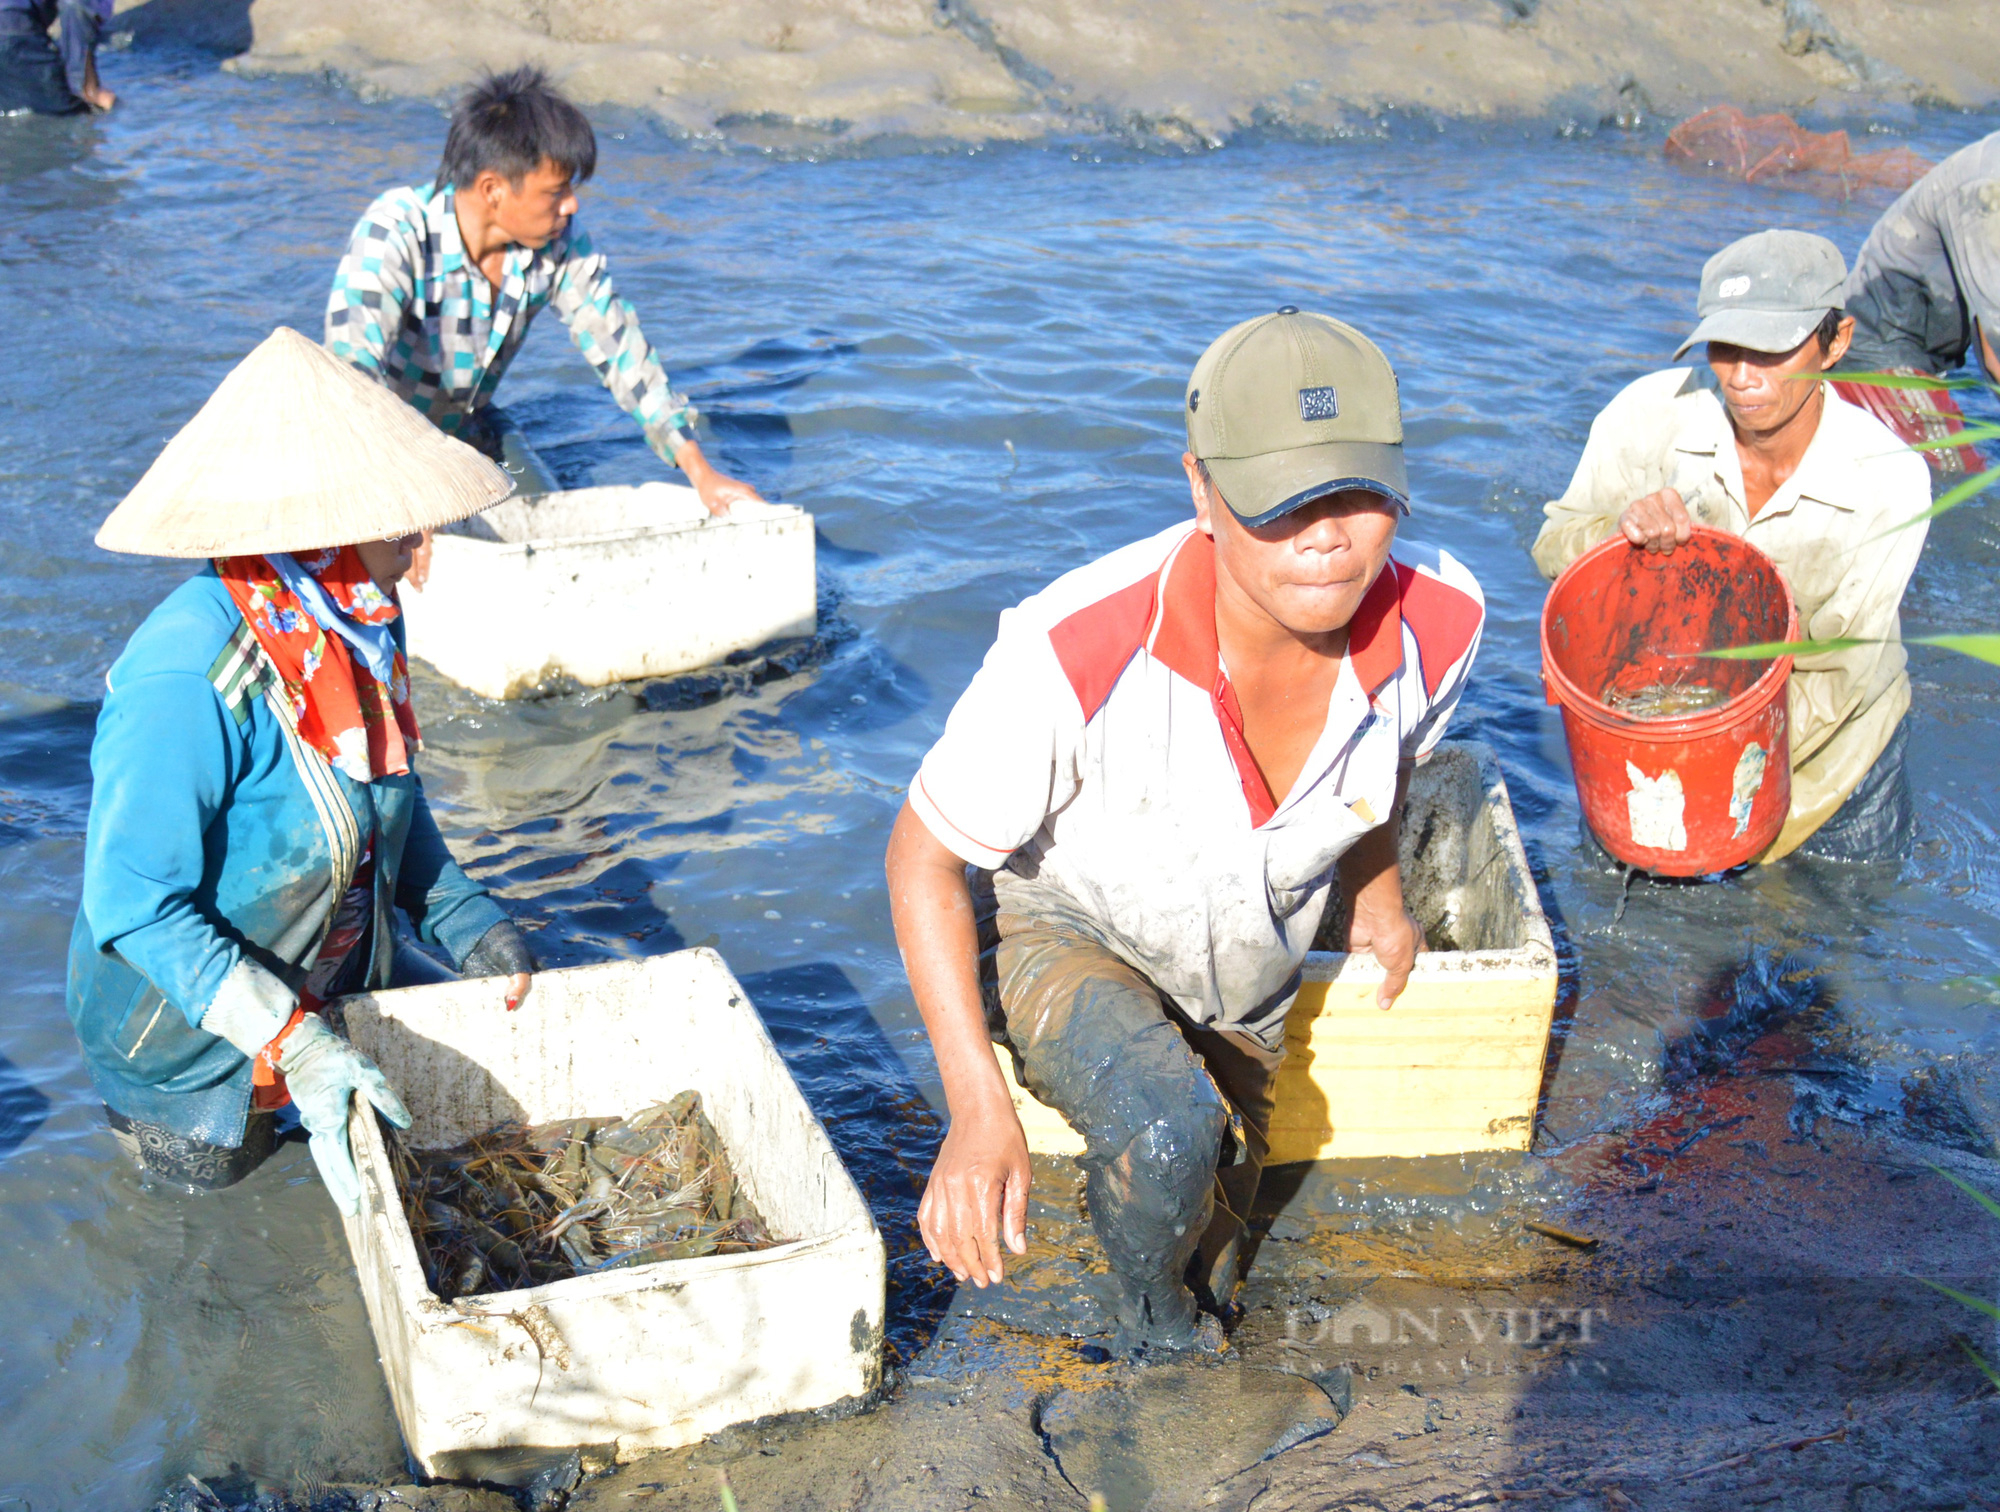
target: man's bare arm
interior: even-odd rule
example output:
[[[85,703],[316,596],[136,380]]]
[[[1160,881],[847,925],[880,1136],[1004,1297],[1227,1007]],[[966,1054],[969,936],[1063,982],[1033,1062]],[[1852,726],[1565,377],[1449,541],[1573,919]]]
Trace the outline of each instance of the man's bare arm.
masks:
[[[994,1056],[979,989],[977,932],[962,860],[938,842],[906,802],[894,826],[886,858],[893,922],[908,979],[934,1049],[951,1120],[919,1209],[920,1228],[931,1257],[982,1288],[1005,1278],[1000,1238],[1017,1254],[1023,1253],[1030,1168],[1025,1138]]]
[[[1417,954],[1427,948],[1421,927],[1407,909],[1402,890],[1398,852],[1401,817],[1406,803],[1413,767],[1400,771],[1394,808],[1387,820],[1366,834],[1340,858],[1339,869],[1343,891],[1352,904],[1349,949],[1369,948],[1385,970],[1385,978],[1378,992],[1378,1006],[1388,1010],[1406,986]]]
[[[681,470],[701,501],[713,516],[726,516],[737,502],[763,503],[761,496],[751,485],[720,472],[709,463],[697,442],[690,438],[672,455],[672,463]]]

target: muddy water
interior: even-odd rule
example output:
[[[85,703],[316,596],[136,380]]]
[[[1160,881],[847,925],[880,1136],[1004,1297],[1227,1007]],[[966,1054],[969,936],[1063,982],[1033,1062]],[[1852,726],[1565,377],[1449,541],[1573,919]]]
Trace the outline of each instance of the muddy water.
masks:
[[[907,1360],[930,1341],[947,1296],[909,1242],[909,1215],[937,1129],[935,1080],[890,940],[877,863],[902,785],[985,650],[997,612],[1066,569],[1182,515],[1177,398],[1192,357],[1226,323],[1286,302],[1337,310],[1376,334],[1401,368],[1419,510],[1409,528],[1472,563],[1493,613],[1480,674],[1457,728],[1499,748],[1566,961],[1565,1027],[1537,1156],[1365,1165],[1321,1174],[1300,1201],[1349,1223],[1480,1222],[1561,1193],[1560,1151],[1596,1131],[1657,1116],[1672,1079],[1719,1068],[1772,1022],[1795,1019],[1819,1060],[1793,1075],[1796,1119],[1900,1119],[1940,1141],[1981,1144],[1996,1125],[1994,1002],[2000,1000],[1988,669],[1918,651],[1913,776],[1923,800],[1920,855],[1900,872],[1788,866],[1714,886],[1623,886],[1578,845],[1558,723],[1542,701],[1533,650],[1541,587],[1526,556],[1542,500],[1561,487],[1596,405],[1672,350],[1706,252],[1767,223],[1820,225],[1852,251],[1877,209],[1687,178],[1660,163],[1656,137],[1407,127],[1343,144],[1251,143],[1199,158],[1084,147],[810,162],[689,151],[636,121],[608,139],[586,214],[678,378],[698,395],[725,463],[818,516],[828,635],[791,676],[695,680],[501,708],[421,679],[429,788],[454,846],[560,965],[716,943],[744,980],[890,1232],[896,1349]],[[402,1455],[334,1215],[296,1147],[236,1192],[200,1202],[143,1190],[104,1133],[60,1008],[80,859],[93,698],[123,637],[186,569],[95,552],[95,524],[232,360],[279,321],[312,330],[343,233],[373,191],[426,173],[441,131],[435,110],[220,74],[208,59],[131,52],[108,65],[131,107],[103,123],[0,121],[0,500],[0,961],[0,1507],[133,1508],[181,1470],[309,1481],[398,1477]],[[505,396],[568,484],[631,482],[664,474],[550,321],[530,342]],[[1939,524],[1905,614],[1921,629],[1989,627],[2000,539],[1973,508]],[[1935,115],[1903,123],[1935,157],[1994,123]]]

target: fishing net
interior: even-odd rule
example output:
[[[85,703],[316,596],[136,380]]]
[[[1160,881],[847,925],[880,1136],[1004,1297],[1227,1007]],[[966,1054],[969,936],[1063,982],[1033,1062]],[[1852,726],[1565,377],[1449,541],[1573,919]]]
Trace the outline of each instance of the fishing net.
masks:
[[[1814,132],[1803,129],[1791,117],[1781,114],[1750,117],[1734,106],[1717,106],[1681,122],[1668,136],[1664,149],[1667,159],[1723,172],[1751,183],[1777,183],[1845,197],[1859,188],[1907,189],[1925,174],[1933,164],[1905,146],[1868,153],[1854,153],[1845,131]]]

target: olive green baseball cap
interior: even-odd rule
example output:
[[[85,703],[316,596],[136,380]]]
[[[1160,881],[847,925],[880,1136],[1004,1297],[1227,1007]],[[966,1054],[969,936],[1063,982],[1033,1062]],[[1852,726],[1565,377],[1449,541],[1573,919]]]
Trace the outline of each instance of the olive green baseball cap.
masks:
[[[1231,511],[1244,525],[1262,525],[1325,495],[1352,489],[1368,490],[1391,500],[1406,514],[1409,509],[1398,386],[1394,372],[1381,350],[1355,328],[1328,316],[1285,306],[1275,313],[1239,323],[1212,343],[1196,364],[1187,386],[1185,414],[1188,450],[1203,463]]]

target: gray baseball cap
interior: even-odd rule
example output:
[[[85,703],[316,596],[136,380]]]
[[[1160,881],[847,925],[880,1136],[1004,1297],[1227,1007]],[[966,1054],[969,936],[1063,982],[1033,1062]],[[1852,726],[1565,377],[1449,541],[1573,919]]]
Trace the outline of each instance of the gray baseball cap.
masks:
[[[1335,319],[1286,306],[1275,313],[1237,324],[1212,343],[1196,364],[1186,389],[1185,410],[1188,449],[1203,462],[1231,511],[1246,525],[1263,525],[1311,501],[1345,490],[1362,489],[1384,496],[1409,512],[1397,379],[1383,352],[1357,330]]]
[[[1711,257],[1704,266],[1697,303],[1700,322],[1675,352],[1676,361],[1698,342],[1718,341],[1760,352],[1787,353],[1804,343],[1829,311],[1844,310],[1845,261],[1836,245],[1820,235],[1791,230],[1768,230],[1740,239]]]

